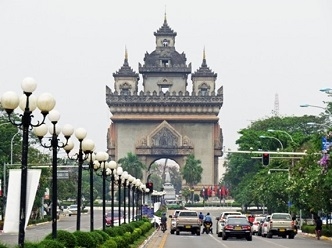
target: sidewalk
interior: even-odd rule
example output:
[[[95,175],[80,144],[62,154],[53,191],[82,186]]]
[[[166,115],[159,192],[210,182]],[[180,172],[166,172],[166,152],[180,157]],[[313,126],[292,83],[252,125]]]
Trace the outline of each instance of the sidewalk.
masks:
[[[304,233],[300,230],[299,229],[298,234],[301,235],[314,238],[316,239],[316,235],[311,233]],[[332,241],[332,237],[321,236],[320,239],[323,240],[327,240]]]
[[[168,234],[169,236],[169,231],[167,231],[164,233],[160,230],[156,229],[150,237],[146,240],[145,241],[139,248],[162,248],[164,245],[166,241]]]

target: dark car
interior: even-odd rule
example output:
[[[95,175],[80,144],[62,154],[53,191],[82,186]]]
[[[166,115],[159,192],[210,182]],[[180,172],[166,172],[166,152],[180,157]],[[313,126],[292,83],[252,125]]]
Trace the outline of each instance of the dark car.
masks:
[[[119,220],[119,213],[118,211],[114,211],[114,220],[112,221],[112,214],[111,212],[106,213],[105,218],[105,224],[107,227],[112,226],[112,222],[115,223],[113,225],[114,226],[118,226],[119,224],[123,224],[124,222],[124,212],[121,212],[121,217]]]
[[[252,241],[252,230],[251,225],[247,219],[245,218],[238,218],[234,216],[235,217],[228,217],[225,222],[224,229],[222,233],[222,239],[226,241],[229,237],[244,238],[248,241]]]

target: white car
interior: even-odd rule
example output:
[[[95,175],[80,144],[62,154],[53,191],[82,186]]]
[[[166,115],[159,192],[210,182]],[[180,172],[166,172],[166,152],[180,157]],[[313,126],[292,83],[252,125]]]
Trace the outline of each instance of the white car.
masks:
[[[77,213],[77,205],[72,205],[68,206],[65,212],[70,216],[72,215],[76,215]]]
[[[252,224],[252,234],[254,235],[258,235],[259,227],[261,223],[262,220],[266,218],[263,216],[256,216],[254,219],[254,220]]]

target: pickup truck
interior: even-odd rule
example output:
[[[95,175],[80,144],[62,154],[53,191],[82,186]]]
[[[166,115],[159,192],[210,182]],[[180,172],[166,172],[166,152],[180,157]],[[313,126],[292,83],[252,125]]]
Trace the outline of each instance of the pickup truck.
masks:
[[[287,213],[274,213],[266,219],[266,237],[271,239],[273,235],[277,235],[283,237],[281,238],[285,238],[288,236],[289,239],[294,239],[295,236],[297,232],[295,227],[294,226],[291,215]]]
[[[195,211],[185,210],[181,210],[178,214],[176,218],[176,222],[175,229],[176,235],[179,235],[181,231],[190,232],[199,236],[200,234],[201,224],[198,213]]]

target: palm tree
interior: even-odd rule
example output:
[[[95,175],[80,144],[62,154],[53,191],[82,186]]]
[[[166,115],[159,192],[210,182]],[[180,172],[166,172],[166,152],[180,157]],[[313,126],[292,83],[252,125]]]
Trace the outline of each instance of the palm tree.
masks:
[[[136,154],[133,154],[132,152],[128,152],[130,153],[127,153],[127,156],[119,159],[118,162],[122,166],[123,170],[128,172],[128,173],[136,178],[142,179],[143,178],[143,174],[142,170],[145,169],[146,169],[146,165],[141,162],[138,158]]]
[[[191,188],[195,185],[199,183],[201,181],[201,177],[203,170],[203,169],[200,164],[201,164],[201,160],[197,160],[193,154],[190,154],[187,159],[186,162],[186,163],[181,173],[183,177],[183,178],[190,187]]]

